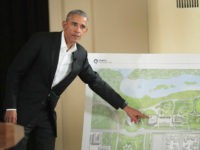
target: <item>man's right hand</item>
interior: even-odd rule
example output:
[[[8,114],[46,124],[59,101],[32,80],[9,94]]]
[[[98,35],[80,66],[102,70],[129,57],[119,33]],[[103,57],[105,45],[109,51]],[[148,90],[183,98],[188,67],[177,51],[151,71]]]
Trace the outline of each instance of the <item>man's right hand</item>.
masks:
[[[17,123],[17,111],[15,110],[6,110],[4,118],[5,123],[6,122],[13,123]]]

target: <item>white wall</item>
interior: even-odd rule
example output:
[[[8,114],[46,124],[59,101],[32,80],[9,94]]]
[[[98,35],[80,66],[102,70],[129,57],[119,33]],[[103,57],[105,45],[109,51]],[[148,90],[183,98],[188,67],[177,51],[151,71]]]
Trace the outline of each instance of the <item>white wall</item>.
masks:
[[[149,30],[149,51],[152,53],[199,53],[200,51],[200,43],[199,45],[200,37],[200,8],[177,8],[176,5],[176,0],[148,0],[148,8]]]
[[[148,31],[147,33],[148,28],[147,23],[147,5],[146,0],[93,0],[92,10],[93,30],[93,36],[94,46],[95,52],[104,52],[127,53],[144,53],[148,52]]]

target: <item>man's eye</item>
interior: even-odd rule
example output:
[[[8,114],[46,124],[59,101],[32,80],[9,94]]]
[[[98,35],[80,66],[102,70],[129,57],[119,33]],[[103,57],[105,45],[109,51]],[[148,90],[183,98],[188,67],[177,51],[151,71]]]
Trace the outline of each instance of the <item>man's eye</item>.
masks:
[[[79,24],[75,22],[71,22],[72,26],[77,27],[78,27],[79,25],[80,29],[84,30],[85,28],[86,30],[86,26],[82,24],[80,24],[80,27]]]
[[[79,25],[75,22],[72,22],[73,27],[74,26],[75,26]]]
[[[81,29],[85,29],[87,27],[85,25],[81,25]]]

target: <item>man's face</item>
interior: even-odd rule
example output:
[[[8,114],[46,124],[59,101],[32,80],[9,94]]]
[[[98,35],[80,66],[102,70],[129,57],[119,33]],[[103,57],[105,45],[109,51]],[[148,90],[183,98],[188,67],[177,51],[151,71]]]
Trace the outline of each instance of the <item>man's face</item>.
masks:
[[[75,43],[79,40],[80,40],[83,34],[87,32],[88,28],[87,30],[87,18],[85,17],[83,17],[79,15],[75,14],[76,15],[72,15],[67,21],[63,21],[63,27],[65,38],[67,45],[70,45]]]

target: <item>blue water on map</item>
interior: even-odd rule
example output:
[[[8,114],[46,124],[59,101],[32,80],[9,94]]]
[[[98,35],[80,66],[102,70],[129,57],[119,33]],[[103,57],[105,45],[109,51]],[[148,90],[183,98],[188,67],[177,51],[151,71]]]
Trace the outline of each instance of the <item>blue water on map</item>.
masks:
[[[147,95],[153,98],[157,98],[165,96],[178,92],[190,90],[200,90],[200,76],[186,74],[184,75],[180,75],[180,76],[163,79],[141,79],[131,80],[125,77],[127,77],[128,76],[124,76],[124,78],[121,83],[120,88],[121,91],[128,96],[134,97],[137,98],[141,98]]]

